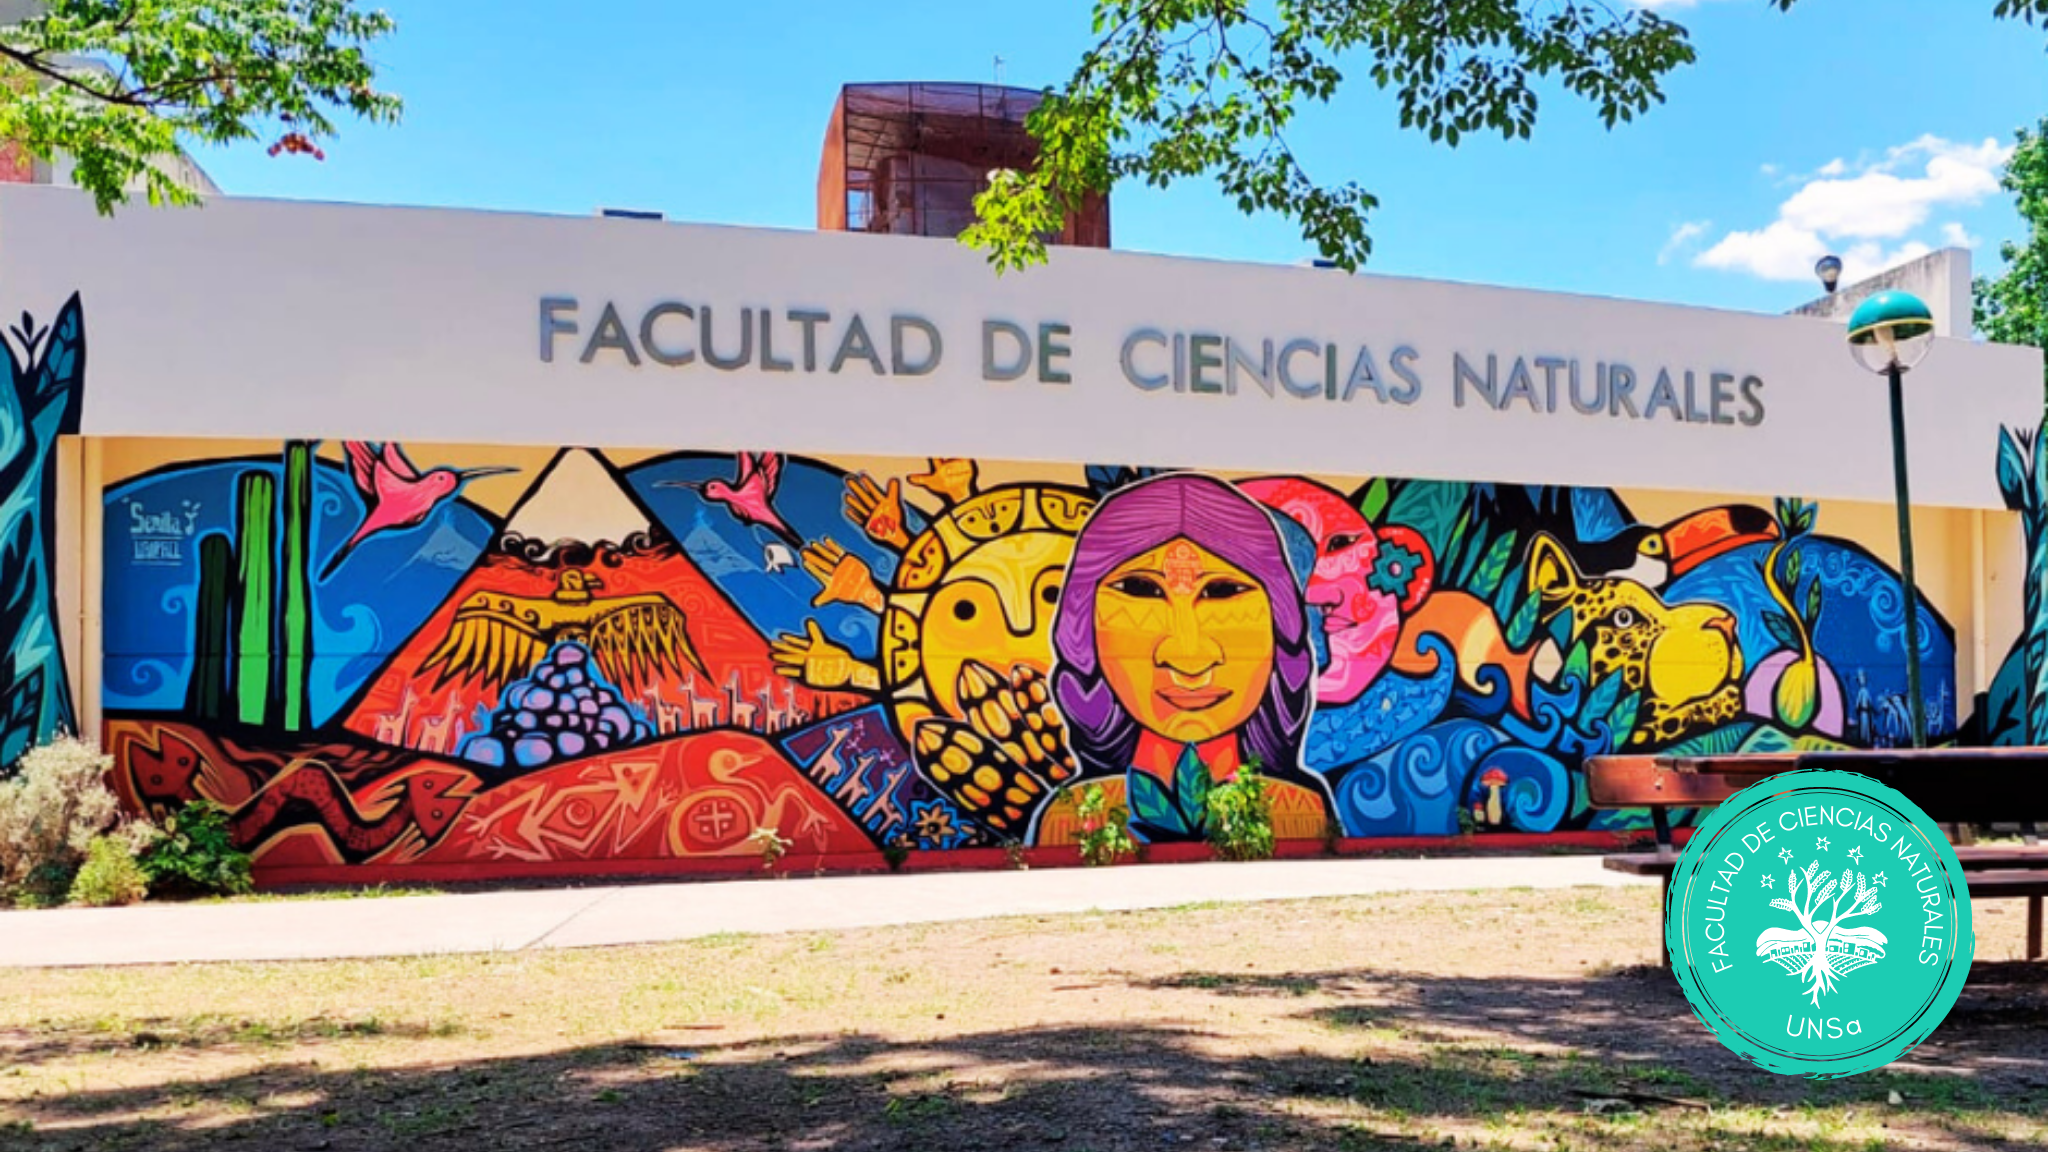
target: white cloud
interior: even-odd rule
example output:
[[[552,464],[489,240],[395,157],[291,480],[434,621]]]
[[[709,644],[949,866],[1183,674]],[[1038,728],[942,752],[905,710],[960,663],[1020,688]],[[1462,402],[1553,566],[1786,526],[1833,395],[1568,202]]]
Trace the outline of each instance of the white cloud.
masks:
[[[1941,230],[1943,246],[1976,249],[1981,243],[1981,239],[1968,233],[1961,223],[1950,221],[1943,224]]]
[[[1811,277],[1813,262],[1831,250],[1844,259],[1844,279],[1854,280],[1933,250],[1920,235],[1936,208],[1972,205],[1997,192],[1999,174],[2012,152],[1993,138],[1972,146],[1925,135],[1870,161],[1829,160],[1780,204],[1776,219],[1759,229],[1731,231],[1693,258],[1695,266],[1741,272],[1772,280],[1803,280]],[[1975,244],[1958,224],[1948,223],[1939,232],[1943,244]],[[1668,243],[1658,262],[1667,259],[1673,247]]]
[[[1657,257],[1657,263],[1662,266],[1681,252],[1694,246],[1699,239],[1707,234],[1713,224],[1710,219],[1684,222],[1675,227]]]

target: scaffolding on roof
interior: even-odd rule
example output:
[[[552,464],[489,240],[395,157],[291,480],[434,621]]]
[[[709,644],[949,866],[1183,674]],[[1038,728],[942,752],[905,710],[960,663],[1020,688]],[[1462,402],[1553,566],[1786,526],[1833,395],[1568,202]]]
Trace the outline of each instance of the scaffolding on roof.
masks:
[[[1025,129],[1025,118],[1041,99],[1037,91],[980,84],[894,83],[846,85],[836,102],[825,139],[818,181],[817,219],[820,230],[955,237],[974,221],[973,201],[995,170],[1027,168],[1036,161],[1037,145]],[[1051,243],[1106,248],[1110,243],[1108,198],[1096,194],[1071,216]]]

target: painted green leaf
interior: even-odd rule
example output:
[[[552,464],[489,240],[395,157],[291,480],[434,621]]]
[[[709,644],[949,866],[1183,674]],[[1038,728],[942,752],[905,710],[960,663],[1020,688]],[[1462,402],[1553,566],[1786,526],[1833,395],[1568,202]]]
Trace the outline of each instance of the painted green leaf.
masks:
[[[1517,649],[1525,648],[1531,641],[1538,622],[1541,602],[1535,594],[1524,591],[1519,598],[1519,603],[1509,616],[1505,637],[1509,645]]]
[[[1127,797],[1133,820],[1166,831],[1186,834],[1188,829],[1164,784],[1149,773],[1134,769],[1127,773]]]
[[[1803,647],[1798,629],[1791,619],[1780,612],[1773,611],[1764,614],[1763,619],[1767,629],[1780,646],[1789,649],[1799,650]]]
[[[1492,593],[1494,611],[1497,618],[1503,621],[1510,621],[1528,594],[1525,563],[1517,561],[1500,580],[1498,589]],[[1512,545],[1515,537],[1511,534],[1504,540]]]
[[[1641,697],[1639,692],[1631,692],[1619,700],[1607,717],[1609,729],[1617,741],[1624,740],[1634,729],[1637,722]],[[1613,681],[1620,677],[1612,677]]]
[[[1389,482],[1383,478],[1376,478],[1366,488],[1359,501],[1359,509],[1362,516],[1368,523],[1379,524],[1381,515],[1386,511],[1391,496]]]
[[[1513,534],[1506,534],[1495,540],[1465,587],[1479,597],[1490,599],[1499,587],[1511,556],[1514,539]]]
[[[1734,754],[1743,749],[1745,740],[1756,727],[1752,722],[1737,722],[1688,738],[1665,749],[1665,754],[1672,756],[1722,756]]]
[[[1448,559],[1440,566],[1439,571],[1451,577],[1451,587],[1465,588],[1461,574],[1470,567],[1472,559],[1469,553],[1472,545],[1466,534],[1467,521],[1461,516],[1454,525],[1449,541],[1443,553]]]
[[[1623,678],[1620,674],[1611,673],[1595,683],[1587,697],[1583,712],[1586,716],[1606,716],[1614,709],[1623,689]]]
[[[1447,556],[1450,551],[1449,544],[1465,504],[1468,489],[1464,484],[1436,481],[1407,481],[1393,497],[1387,515],[1387,523],[1408,526],[1423,535],[1437,556]]]
[[[1566,678],[1574,679],[1583,686],[1590,681],[1590,654],[1588,646],[1582,641],[1570,647],[1562,672]]]
[[[1183,826],[1190,830],[1201,828],[1208,805],[1208,794],[1211,781],[1208,769],[1197,753],[1193,745],[1185,747],[1175,766],[1174,799],[1184,817]]]

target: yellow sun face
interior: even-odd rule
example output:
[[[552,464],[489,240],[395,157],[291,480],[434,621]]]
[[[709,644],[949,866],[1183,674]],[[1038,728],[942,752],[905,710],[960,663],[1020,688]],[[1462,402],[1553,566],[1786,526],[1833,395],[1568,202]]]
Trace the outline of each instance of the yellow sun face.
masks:
[[[937,520],[910,544],[887,600],[881,636],[883,680],[902,732],[913,732],[917,721],[934,714],[960,717],[959,677],[969,659],[1005,675],[1022,667],[1044,672],[1052,665],[1051,632],[1075,535],[1093,503],[1084,493],[1050,487],[1024,486],[981,493]]]

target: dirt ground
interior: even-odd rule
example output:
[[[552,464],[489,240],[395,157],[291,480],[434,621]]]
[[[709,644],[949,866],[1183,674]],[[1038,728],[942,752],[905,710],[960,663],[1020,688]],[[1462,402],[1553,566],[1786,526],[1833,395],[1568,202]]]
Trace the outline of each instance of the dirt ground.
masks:
[[[652,1149],[1341,1150],[1443,1146],[1531,1149],[1778,1150],[2038,1148],[2048,1144],[2048,966],[2020,963],[2021,904],[1978,904],[1979,962],[1957,1008],[1929,1042],[1891,1069],[1819,1083],[1758,1072],[1719,1046],[1693,1018],[1670,975],[1647,967],[1657,927],[1654,889],[1584,889],[1396,896],[992,921],[858,932],[719,938],[661,947],[364,962],[0,972],[0,1149]]]

